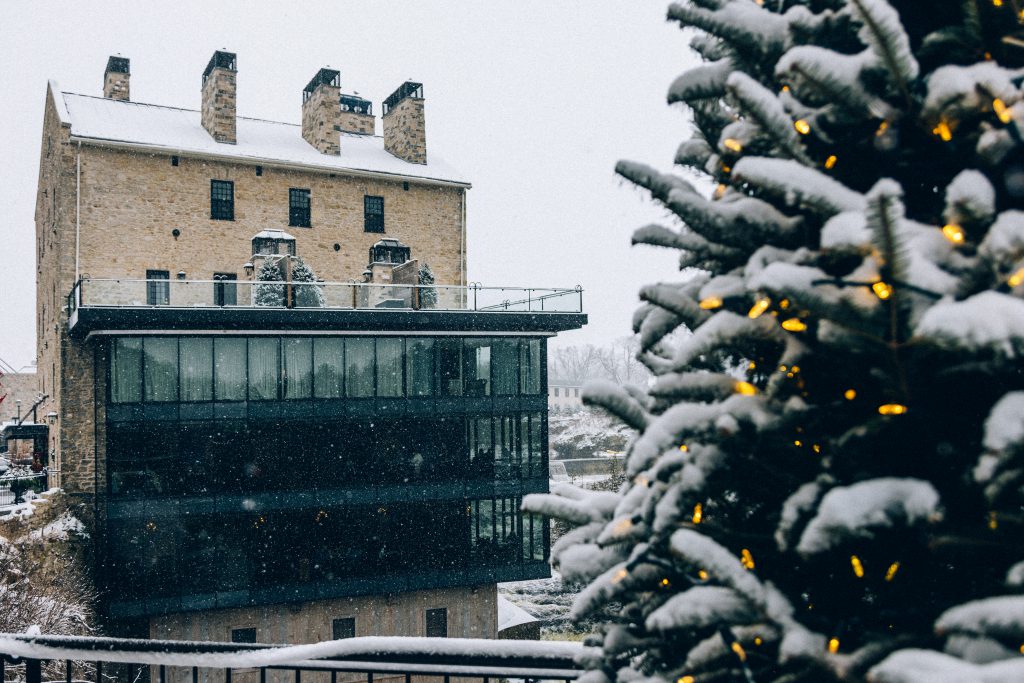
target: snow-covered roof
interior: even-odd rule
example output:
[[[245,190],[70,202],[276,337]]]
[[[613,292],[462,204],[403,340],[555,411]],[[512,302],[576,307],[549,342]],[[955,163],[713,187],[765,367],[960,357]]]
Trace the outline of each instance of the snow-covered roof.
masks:
[[[277,239],[290,240],[294,241],[296,238],[290,234],[280,229],[265,229],[254,235],[252,239]]]
[[[302,138],[300,125],[242,117],[236,119],[237,144],[217,143],[202,126],[200,111],[117,100],[64,92],[54,89],[56,106],[62,122],[70,124],[72,138],[120,146],[125,145],[177,154],[232,158],[253,163],[275,164],[425,179],[469,186],[460,174],[431,151],[426,165],[409,163],[385,151],[382,136],[341,133],[341,154],[337,156],[321,154]]]
[[[498,617],[498,630],[501,631],[519,625],[539,621],[534,617],[525,610],[511,602],[506,598],[499,595],[497,599]]]

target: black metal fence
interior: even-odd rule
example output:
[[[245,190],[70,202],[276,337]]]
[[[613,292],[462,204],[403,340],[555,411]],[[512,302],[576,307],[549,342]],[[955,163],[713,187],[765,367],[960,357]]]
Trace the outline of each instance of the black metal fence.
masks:
[[[170,682],[290,681],[373,682],[377,679],[408,683],[427,681],[450,683],[451,679],[482,681],[516,678],[532,681],[553,680],[568,683],[582,674],[586,662],[599,656],[599,650],[568,642],[396,637],[365,637],[292,646],[212,642],[198,642],[8,634],[0,634],[0,683],[19,681],[38,683],[43,681]]]
[[[47,474],[43,472],[38,474],[24,475],[10,475],[0,476],[0,507],[7,506],[23,502],[23,496],[28,491],[41,492],[46,489]]]

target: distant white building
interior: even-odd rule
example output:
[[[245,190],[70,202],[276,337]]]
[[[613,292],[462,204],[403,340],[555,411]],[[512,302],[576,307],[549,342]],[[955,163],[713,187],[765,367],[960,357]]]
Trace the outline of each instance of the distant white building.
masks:
[[[581,399],[581,384],[554,379],[550,379],[548,387],[548,400],[549,410],[553,411],[570,412],[581,410],[583,406]]]

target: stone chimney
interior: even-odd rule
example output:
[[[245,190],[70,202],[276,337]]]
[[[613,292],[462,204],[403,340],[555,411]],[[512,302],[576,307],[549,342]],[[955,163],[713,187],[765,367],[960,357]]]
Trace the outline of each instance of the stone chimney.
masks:
[[[237,71],[236,54],[224,51],[215,51],[203,73],[202,82],[202,100],[201,113],[202,125],[217,143],[236,144],[236,79]]]
[[[340,114],[339,123],[341,131],[351,133],[371,135],[375,133],[375,119],[372,113],[372,102],[356,95],[340,94]]]
[[[410,163],[427,164],[423,90],[422,83],[407,81],[383,102],[383,129],[385,150]]]
[[[321,68],[303,90],[302,117],[302,137],[322,154],[340,155],[340,74],[337,70]]]
[[[111,99],[125,101],[130,101],[130,91],[129,87],[130,75],[130,59],[118,56],[109,56],[104,76],[103,97]]]

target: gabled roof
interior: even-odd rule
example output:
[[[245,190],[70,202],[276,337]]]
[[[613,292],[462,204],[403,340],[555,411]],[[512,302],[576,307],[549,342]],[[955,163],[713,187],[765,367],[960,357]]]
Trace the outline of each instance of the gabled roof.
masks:
[[[383,138],[379,136],[341,133],[341,155],[337,156],[321,154],[302,138],[300,125],[242,117],[238,117],[236,125],[237,144],[216,143],[202,126],[199,111],[60,92],[51,81],[58,113],[63,123],[70,125],[72,139],[174,154],[229,158],[256,164],[292,166],[362,174],[386,175],[404,178],[430,180],[469,186],[459,173],[431,151],[428,164],[415,164],[404,161],[384,150]]]

